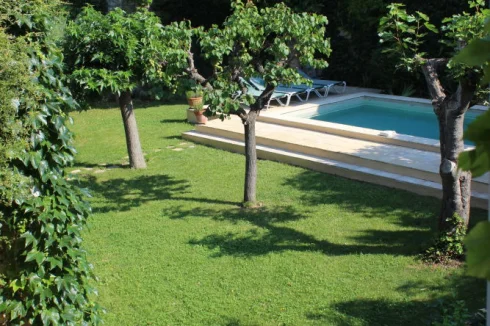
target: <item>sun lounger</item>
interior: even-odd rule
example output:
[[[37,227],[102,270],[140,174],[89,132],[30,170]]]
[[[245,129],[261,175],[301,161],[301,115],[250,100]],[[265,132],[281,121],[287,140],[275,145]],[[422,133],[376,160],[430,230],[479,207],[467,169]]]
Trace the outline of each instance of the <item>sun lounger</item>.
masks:
[[[271,100],[275,100],[280,106],[288,106],[290,102],[291,98],[291,95],[286,93],[274,91],[271,97],[267,103],[265,108],[269,108]],[[259,89],[253,85],[253,84],[242,78],[240,78],[241,82],[247,87],[247,93],[257,98],[261,95],[264,89]]]
[[[307,101],[311,92],[314,91],[314,88],[296,88],[290,87],[278,86],[275,88],[275,92],[277,92],[287,94],[291,97],[293,96],[295,97],[302,102]],[[258,89],[261,90],[265,89],[265,83],[263,79],[261,78],[256,77],[252,77],[251,79],[250,77],[250,83]],[[289,101],[288,104],[289,106]]]
[[[313,85],[325,86],[325,92],[323,96],[324,97],[325,97],[329,94],[330,90],[335,90],[335,92],[340,93],[344,93],[346,88],[346,82],[344,81],[334,81],[330,80],[316,79],[312,78],[303,71],[300,69],[298,69],[298,72],[305,78],[311,81],[312,81]],[[340,90],[338,90],[338,87],[340,87]]]
[[[279,86],[285,87],[289,87],[295,89],[299,89],[307,91],[308,93],[307,99],[309,98],[309,94],[312,92],[319,97],[326,97],[328,94],[329,89],[326,85],[312,84],[311,86],[306,84],[293,84],[291,85],[281,85]]]

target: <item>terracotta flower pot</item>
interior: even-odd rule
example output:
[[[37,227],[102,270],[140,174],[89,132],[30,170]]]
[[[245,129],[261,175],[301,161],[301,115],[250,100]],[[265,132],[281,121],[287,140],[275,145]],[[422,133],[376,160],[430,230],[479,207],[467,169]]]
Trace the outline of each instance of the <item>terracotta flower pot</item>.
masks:
[[[206,123],[208,119],[207,118],[204,114],[204,112],[205,110],[198,111],[194,110],[194,114],[196,118],[197,123],[200,124],[204,124]]]
[[[191,97],[193,98],[188,98],[188,103],[191,108],[193,108],[202,103],[203,99],[203,97]]]

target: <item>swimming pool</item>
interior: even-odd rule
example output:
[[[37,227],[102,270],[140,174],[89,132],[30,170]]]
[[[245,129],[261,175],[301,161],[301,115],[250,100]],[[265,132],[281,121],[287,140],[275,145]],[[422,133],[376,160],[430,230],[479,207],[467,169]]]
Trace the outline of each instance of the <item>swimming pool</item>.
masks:
[[[434,139],[439,139],[439,131],[437,118],[432,109],[431,105],[426,105],[419,103],[409,103],[398,101],[390,101],[373,98],[362,98],[360,99],[353,99],[327,105],[311,116],[311,119],[349,125],[358,127],[374,129],[384,131],[394,131],[398,134],[404,134],[419,137]],[[479,112],[467,112],[464,121],[465,128],[478,116]]]
[[[274,110],[263,115],[260,120],[273,123],[348,137],[401,146],[428,151],[439,152],[438,122],[429,99],[423,99],[363,92],[348,95],[344,95],[336,97],[332,96],[318,103],[311,103]],[[465,127],[487,108],[476,106],[469,109],[465,116]],[[472,144],[467,142],[467,146]]]

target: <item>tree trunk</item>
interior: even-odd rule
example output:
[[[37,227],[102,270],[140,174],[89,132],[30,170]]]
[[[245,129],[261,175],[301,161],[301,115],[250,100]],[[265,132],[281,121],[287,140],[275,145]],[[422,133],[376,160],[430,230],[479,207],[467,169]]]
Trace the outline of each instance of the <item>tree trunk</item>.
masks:
[[[119,104],[122,116],[125,131],[128,154],[131,168],[139,169],[142,168],[146,168],[146,164],[143,153],[141,147],[137,125],[135,116],[134,114],[132,100],[130,91],[122,92],[119,98]]]
[[[244,204],[247,206],[253,206],[257,205],[256,198],[257,162],[257,160],[255,126],[257,117],[262,109],[263,109],[268,102],[274,90],[274,86],[268,84],[262,93],[251,106],[247,115],[243,109],[242,109],[237,112],[241,119],[244,125],[245,139],[245,147],[246,165],[245,176],[244,199]]]
[[[247,205],[252,205],[252,206],[256,204],[256,192],[257,170],[257,160],[255,128],[255,123],[258,115],[258,111],[254,110],[250,110],[247,116],[247,120],[244,122],[245,140],[245,149],[246,163],[245,176],[244,199],[244,203]]]
[[[463,133],[464,117],[476,90],[476,85],[472,80],[472,76],[469,75],[461,79],[456,92],[451,95],[447,95],[441,83],[438,73],[438,68],[447,64],[447,60],[443,59],[428,59],[422,68],[427,85],[432,98],[432,104],[439,123],[440,147],[441,160],[439,171],[441,177],[442,189],[443,192],[442,197],[441,209],[439,217],[439,231],[445,231],[449,226],[447,220],[451,218],[456,214],[464,220],[466,225],[468,224],[470,215],[471,183],[471,173],[458,169],[458,156],[464,149]]]
[[[444,131],[441,135],[441,153],[440,174],[442,182],[443,195],[440,215],[439,220],[439,229],[444,231],[447,227],[446,220],[456,214],[459,216],[468,224],[470,212],[471,184],[471,173],[458,168],[458,156],[464,150],[463,133],[464,114],[466,110],[461,113],[449,107],[451,102],[442,104],[442,112],[438,116],[440,129]],[[456,107],[460,103],[453,103]]]

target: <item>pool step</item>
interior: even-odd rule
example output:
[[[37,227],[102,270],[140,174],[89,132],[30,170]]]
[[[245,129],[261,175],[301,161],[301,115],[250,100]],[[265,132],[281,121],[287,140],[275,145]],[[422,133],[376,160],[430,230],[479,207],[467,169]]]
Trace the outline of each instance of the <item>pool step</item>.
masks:
[[[257,154],[259,158],[281,162],[303,167],[313,170],[336,175],[352,179],[405,190],[426,196],[441,197],[441,186],[439,183],[375,169],[356,165],[316,156],[270,146],[259,144],[257,146]],[[244,142],[236,139],[204,133],[199,130],[184,132],[183,137],[188,140],[229,151],[244,154]],[[471,203],[473,207],[487,208],[487,192],[481,193],[473,190]]]
[[[439,183],[440,179],[438,168],[439,168],[440,156],[436,153],[398,146],[356,139],[315,131],[308,130],[258,121],[256,125],[256,137],[257,145],[261,145],[332,160],[372,169]],[[239,141],[244,141],[242,122],[236,117],[232,117],[232,119],[223,121],[212,121],[205,125],[197,125],[195,130],[201,133]],[[486,193],[488,189],[488,175],[479,178],[475,178],[472,183],[472,189],[477,192]]]

